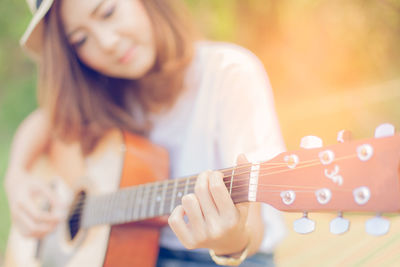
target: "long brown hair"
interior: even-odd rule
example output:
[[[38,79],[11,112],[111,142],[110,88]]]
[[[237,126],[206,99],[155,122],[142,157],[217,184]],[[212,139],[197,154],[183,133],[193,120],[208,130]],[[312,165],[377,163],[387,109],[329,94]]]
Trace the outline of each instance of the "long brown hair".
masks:
[[[79,141],[84,154],[90,153],[100,138],[109,130],[115,128],[145,135],[149,132],[151,126],[145,116],[152,112],[160,112],[171,107],[183,89],[183,82],[185,71],[193,56],[193,47],[194,33],[193,29],[181,15],[182,6],[177,7],[177,0],[141,0],[148,13],[152,23],[156,45],[156,62],[151,71],[142,78],[137,80],[126,80],[107,77],[84,65],[77,56],[72,46],[68,42],[62,23],[60,13],[61,0],[56,0],[45,18],[45,26],[42,58],[39,64],[39,81],[38,92],[39,104],[50,116],[54,136],[66,142]],[[140,110],[141,117],[135,117],[132,110]]]

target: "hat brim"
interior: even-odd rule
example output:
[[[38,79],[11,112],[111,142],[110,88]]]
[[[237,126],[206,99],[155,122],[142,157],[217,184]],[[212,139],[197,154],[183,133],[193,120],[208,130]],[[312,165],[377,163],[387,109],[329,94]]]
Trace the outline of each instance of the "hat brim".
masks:
[[[35,59],[39,59],[40,58],[43,45],[43,19],[47,13],[50,9],[54,1],[55,0],[43,0],[39,8],[35,13],[26,30],[20,40],[20,44],[24,49],[27,53]]]

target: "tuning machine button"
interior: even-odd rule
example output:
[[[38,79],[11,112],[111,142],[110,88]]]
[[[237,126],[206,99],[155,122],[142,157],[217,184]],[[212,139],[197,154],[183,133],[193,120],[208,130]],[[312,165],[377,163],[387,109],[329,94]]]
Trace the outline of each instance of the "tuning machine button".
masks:
[[[302,148],[307,149],[320,148],[323,146],[323,142],[322,139],[316,136],[305,136],[301,139],[300,146]]]
[[[390,226],[390,222],[386,219],[381,216],[381,214],[377,214],[377,216],[366,221],[365,225],[365,229],[368,234],[376,236],[380,236],[386,234],[389,230]]]
[[[339,212],[338,217],[337,217],[330,222],[330,232],[337,235],[342,234],[348,231],[350,223],[350,221],[344,218],[342,212]]]
[[[337,141],[340,143],[345,143],[351,141],[352,137],[352,135],[351,131],[345,130],[341,130],[340,132],[339,130],[337,137]]]
[[[395,134],[395,127],[391,124],[387,123],[386,123],[379,125],[375,130],[375,135],[374,133],[375,138],[378,138],[392,136]]]
[[[308,234],[314,231],[315,229],[315,222],[312,220],[308,218],[308,216],[307,212],[303,212],[303,217],[294,221],[293,225],[294,231],[300,234]]]

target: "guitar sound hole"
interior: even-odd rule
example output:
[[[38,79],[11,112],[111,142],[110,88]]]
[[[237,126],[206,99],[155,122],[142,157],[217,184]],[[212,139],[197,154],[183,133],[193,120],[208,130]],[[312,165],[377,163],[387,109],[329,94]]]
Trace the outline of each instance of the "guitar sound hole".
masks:
[[[75,199],[72,204],[68,218],[68,225],[69,235],[71,242],[75,238],[79,231],[81,226],[81,220],[82,216],[81,216],[86,196],[86,194],[84,191],[80,191],[75,197]]]

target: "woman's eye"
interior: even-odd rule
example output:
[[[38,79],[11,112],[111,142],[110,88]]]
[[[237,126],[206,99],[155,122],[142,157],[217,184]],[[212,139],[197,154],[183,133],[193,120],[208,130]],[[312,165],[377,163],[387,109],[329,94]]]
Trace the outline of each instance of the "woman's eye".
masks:
[[[106,19],[112,16],[115,10],[115,5],[114,5],[108,9],[103,15],[102,17],[104,18],[102,19]]]
[[[88,37],[85,37],[81,38],[81,39],[77,41],[72,43],[73,46],[77,48],[81,47],[86,42],[87,38]]]

